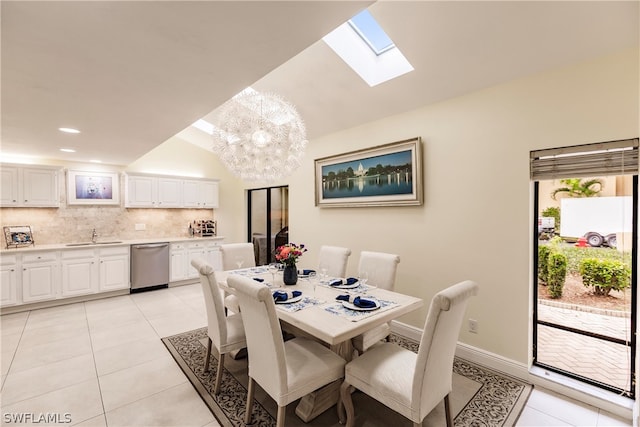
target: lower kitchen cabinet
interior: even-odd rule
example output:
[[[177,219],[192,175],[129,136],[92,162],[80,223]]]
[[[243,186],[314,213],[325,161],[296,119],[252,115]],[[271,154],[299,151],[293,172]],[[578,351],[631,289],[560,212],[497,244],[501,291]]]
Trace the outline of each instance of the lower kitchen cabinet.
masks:
[[[99,273],[95,249],[84,249],[79,250],[62,251],[61,256],[62,280],[61,293],[62,297],[70,297],[94,293],[98,290]]]
[[[186,280],[192,280],[200,278],[197,270],[191,266],[191,261],[196,258],[202,258],[212,265],[215,270],[221,270],[222,265],[219,245],[221,241],[193,241],[171,243],[170,251],[171,262],[170,275],[170,282],[176,282]]]
[[[99,250],[100,269],[99,282],[99,291],[104,292],[122,289],[128,289],[130,286],[130,263],[129,246],[123,247],[104,248]]]
[[[18,284],[18,272],[17,259],[15,255],[10,255],[8,256],[3,256],[0,260],[0,298],[1,296],[0,305],[3,306],[9,306],[17,304],[19,300],[17,284]]]
[[[35,254],[24,255],[22,261],[22,273],[21,278],[23,294],[22,299],[23,303],[28,303],[49,300],[57,298],[57,292],[60,283],[59,264],[57,252],[46,252]]]

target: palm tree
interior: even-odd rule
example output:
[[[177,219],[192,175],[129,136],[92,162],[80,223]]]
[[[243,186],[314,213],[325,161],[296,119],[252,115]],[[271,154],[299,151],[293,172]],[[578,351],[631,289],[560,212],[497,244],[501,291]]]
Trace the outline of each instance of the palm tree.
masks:
[[[584,180],[579,178],[570,178],[566,179],[561,179],[560,183],[566,186],[558,188],[551,193],[551,197],[555,200],[558,193],[566,193],[568,197],[593,197],[600,193],[603,189],[603,184],[602,180],[597,178]]]

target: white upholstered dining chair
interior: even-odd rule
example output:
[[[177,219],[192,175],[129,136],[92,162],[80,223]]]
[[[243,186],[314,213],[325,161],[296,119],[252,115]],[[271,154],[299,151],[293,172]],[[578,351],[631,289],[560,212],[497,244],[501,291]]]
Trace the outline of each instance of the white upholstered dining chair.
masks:
[[[345,277],[346,273],[348,259],[351,253],[350,249],[342,247],[324,245],[319,248],[318,263],[318,273],[323,273],[326,269],[326,274],[332,277]]]
[[[268,287],[244,276],[230,274],[227,279],[227,284],[234,289],[239,300],[246,331],[248,355],[248,373],[249,379],[245,423],[251,423],[251,414],[256,382],[274,399],[278,407],[277,418],[277,427],[285,426],[285,411],[288,404],[319,388],[343,377],[345,360],[316,341],[299,337],[287,341],[283,340],[281,329],[271,291]]]
[[[224,271],[242,268],[256,267],[254,247],[253,243],[228,243],[226,244],[221,244],[220,248],[222,259],[222,267]],[[241,263],[241,267],[237,266],[239,261]]]
[[[216,378],[214,385],[214,394],[219,394],[225,355],[226,354],[246,347],[246,341],[243,322],[240,313],[226,316],[221,291],[217,283],[213,267],[202,259],[196,258],[191,261],[191,265],[199,272],[205,302],[208,325],[208,342],[204,369],[206,373],[209,369],[212,344],[216,347],[219,354]]]
[[[360,255],[358,273],[367,272],[368,283],[383,289],[392,290],[394,289],[397,268],[400,259],[399,255],[386,253],[366,251],[362,251]],[[390,323],[385,323],[377,327],[353,338],[352,341],[354,348],[360,353],[365,351],[374,344],[381,340],[385,339],[391,333]]]
[[[414,427],[421,426],[423,420],[437,405],[440,401],[444,400],[447,426],[453,427],[448,395],[452,390],[452,373],[455,349],[463,319],[469,298],[478,293],[478,285],[471,281],[464,281],[441,291],[433,297],[426,320],[417,354],[393,343],[379,343],[346,365],[345,370],[345,379],[341,387],[341,403],[346,411],[346,427],[353,427],[355,421],[353,404],[351,398],[352,387],[358,389],[414,422]],[[344,423],[344,412],[340,406],[338,413]]]
[[[220,249],[222,261],[222,269],[226,271],[241,268],[256,267],[254,247],[253,243],[228,243],[226,244],[221,244]],[[235,295],[226,295],[224,302],[225,306],[234,313],[238,313],[240,310],[238,301]],[[239,261],[241,263],[241,267],[237,266]]]

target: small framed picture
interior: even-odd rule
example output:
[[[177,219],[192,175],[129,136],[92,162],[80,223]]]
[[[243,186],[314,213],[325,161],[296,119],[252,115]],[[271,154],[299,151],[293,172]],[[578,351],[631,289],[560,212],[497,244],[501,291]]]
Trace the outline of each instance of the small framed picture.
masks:
[[[32,233],[30,226],[5,226],[3,228],[5,236],[6,248],[14,248],[34,245],[34,241]]]
[[[83,205],[115,205],[120,204],[120,186],[118,173],[96,172],[77,171],[69,170],[67,173],[67,203],[70,205],[78,204]]]

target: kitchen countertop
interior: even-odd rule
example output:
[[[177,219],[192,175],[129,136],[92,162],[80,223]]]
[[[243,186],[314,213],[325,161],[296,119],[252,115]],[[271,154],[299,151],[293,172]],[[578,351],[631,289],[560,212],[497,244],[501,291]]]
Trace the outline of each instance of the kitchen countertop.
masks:
[[[53,244],[37,244],[29,246],[14,248],[7,248],[3,246],[0,250],[0,254],[5,255],[13,253],[18,253],[49,250],[63,250],[82,249],[108,247],[125,246],[140,244],[168,242],[168,243],[181,242],[212,242],[224,240],[224,236],[212,236],[210,237],[173,237],[155,238],[120,240],[116,238],[110,238],[98,239],[97,243],[84,245],[74,245],[74,243],[86,243],[84,242],[73,242]],[[116,243],[107,243],[109,242],[118,242]]]

